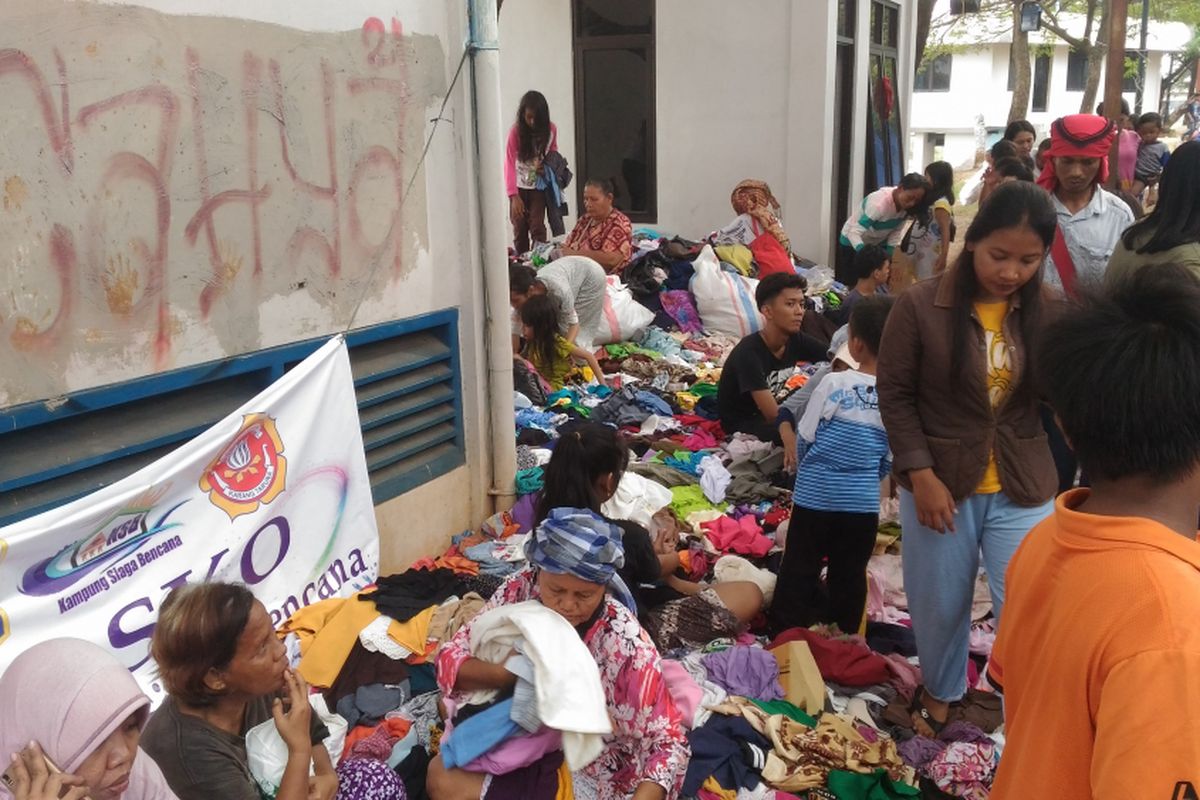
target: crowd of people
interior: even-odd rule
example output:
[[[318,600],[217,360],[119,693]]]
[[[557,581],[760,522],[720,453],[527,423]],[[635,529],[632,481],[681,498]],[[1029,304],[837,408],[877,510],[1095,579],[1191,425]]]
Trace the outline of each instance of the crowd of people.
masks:
[[[533,367],[530,393],[518,397],[536,435],[521,439],[537,480],[525,525],[499,514],[505,538],[520,530],[512,571],[423,654],[404,647],[408,666],[432,665],[437,703],[418,779],[402,780],[390,758],[406,736],[364,735],[386,745],[338,759],[301,671],[310,653],[293,654],[247,587],[213,582],[174,588],[161,606],[151,648],[167,699],[156,709],[110,653],[80,640],[51,640],[21,654],[0,678],[0,749],[9,759],[0,798],[260,799],[266,789],[252,762],[251,730],[275,730],[281,759],[270,795],[278,800],[386,798],[597,798],[754,797],[857,797],[1192,797],[1200,786],[1200,739],[1194,736],[1200,663],[1200,544],[1200,141],[1166,152],[1156,115],[1139,117],[1129,192],[1153,206],[1145,216],[1108,188],[1108,155],[1122,125],[1097,114],[1059,118],[1043,143],[1027,121],[1013,122],[994,148],[956,258],[954,168],[940,161],[868,195],[841,229],[831,293],[815,297],[808,280],[823,268],[798,258],[768,184],[747,179],[731,191],[734,220],[699,243],[676,239],[661,276],[725,247],[725,275],[751,289],[757,327],[720,353],[713,370],[690,361],[708,380],[638,379],[615,360],[687,345],[712,352],[690,327],[704,311],[669,315],[679,335],[596,348],[591,335],[609,311],[611,288],[668,243],[637,236],[606,178],[587,180],[579,222],[560,244],[549,243],[547,209],[562,213],[569,176],[544,96],[530,91],[521,101],[505,164],[516,256],[510,272],[514,356]],[[684,653],[735,653],[740,686],[762,668],[762,645],[832,629],[854,638],[871,620],[869,564],[879,545],[882,510],[895,501],[905,597],[915,655],[898,668],[920,676],[900,704],[909,737],[943,745],[971,691],[981,568],[995,637],[983,678],[1003,697],[1003,736],[984,739],[999,763],[928,786],[874,722],[844,729],[822,686],[811,716],[778,695],[710,698]],[[739,509],[711,500],[735,480],[726,466],[751,465],[744,474],[771,499]],[[687,479],[663,489],[665,500],[643,509],[622,494],[646,474]],[[715,578],[704,543],[744,542],[738,575]],[[897,247],[915,263],[916,285],[895,287],[890,266]],[[457,543],[434,566],[474,575]],[[829,791],[855,775],[868,775],[879,794]],[[436,597],[404,599],[428,618],[449,596],[439,585]],[[703,725],[713,707],[731,716]]]

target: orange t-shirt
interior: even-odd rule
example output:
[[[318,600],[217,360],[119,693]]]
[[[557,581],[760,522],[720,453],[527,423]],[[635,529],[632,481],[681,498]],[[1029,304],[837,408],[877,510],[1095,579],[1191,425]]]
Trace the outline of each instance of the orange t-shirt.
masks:
[[[1086,500],[1089,490],[1079,489],[1059,497],[1054,515],[1033,529],[1014,556],[1007,571],[1005,608],[988,672],[994,684],[1004,690],[1007,741],[991,795],[992,800],[1011,800],[1042,797],[1070,800],[1189,797],[1187,783],[1200,793],[1200,545],[1149,519],[1088,515],[1073,510]]]

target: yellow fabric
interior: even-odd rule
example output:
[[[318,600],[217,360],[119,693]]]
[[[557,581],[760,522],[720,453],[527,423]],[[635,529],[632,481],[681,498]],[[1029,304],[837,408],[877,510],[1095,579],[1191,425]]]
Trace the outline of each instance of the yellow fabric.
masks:
[[[298,637],[302,656],[298,671],[309,684],[322,688],[330,686],[341,670],[360,632],[380,615],[373,602],[362,602],[356,594],[349,598],[330,598],[299,609],[280,627],[279,634],[295,633]],[[431,606],[404,623],[393,621],[388,628],[389,636],[403,647],[417,654],[424,654],[430,623],[437,607]]]
[[[702,789],[724,800],[736,800],[738,792],[722,787],[715,777],[709,776],[702,785]]]
[[[984,329],[987,364],[987,386],[992,407],[996,408],[1005,400],[1012,390],[1012,369],[1011,354],[1003,332],[1003,322],[1008,310],[1007,301],[988,303],[975,303],[975,311]],[[995,494],[1002,490],[994,449],[989,458],[988,465],[983,478],[976,489],[977,494]]]
[[[752,276],[753,264],[753,254],[749,248],[740,244],[718,245],[714,251],[720,261],[731,264],[744,276]]]
[[[564,760],[558,770],[558,787],[556,793],[555,800],[574,800],[573,785],[572,775]]]

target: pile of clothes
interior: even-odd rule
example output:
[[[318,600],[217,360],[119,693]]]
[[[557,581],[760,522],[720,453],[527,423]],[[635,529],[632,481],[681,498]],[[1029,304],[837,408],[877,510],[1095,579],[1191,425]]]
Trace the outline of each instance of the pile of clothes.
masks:
[[[488,797],[510,793],[528,800],[561,796],[559,774],[591,758],[603,736],[604,700],[587,678],[596,669],[571,628],[545,621],[546,609],[529,603],[494,610],[472,628],[488,631],[474,656],[503,663],[521,677],[512,697],[474,696],[464,707],[449,708],[437,688],[433,665],[441,644],[476,615],[506,577],[525,567],[525,548],[547,465],[558,437],[582,420],[620,428],[632,451],[629,468],[602,513],[655,530],[669,525],[679,532],[679,578],[706,584],[752,579],[770,604],[786,537],[793,477],[785,471],[782,449],[744,434],[725,435],[714,402],[723,362],[739,337],[706,327],[689,290],[692,264],[702,251],[696,243],[638,234],[638,255],[622,276],[638,301],[655,312],[655,323],[629,339],[597,348],[606,384],[577,383],[552,394],[534,385],[514,395],[518,503],[449,541],[447,547],[351,598],[325,600],[297,611],[281,628],[296,668],[348,725],[344,753],[386,762],[404,778],[410,797],[425,797],[424,775],[431,756],[501,774],[515,764],[539,763],[548,773],[519,787],[493,781]],[[994,637],[987,581],[978,582],[971,639],[970,692],[934,740],[916,734],[908,708],[921,677],[904,591],[895,500],[885,500],[868,578],[867,619],[863,630],[793,629],[769,639],[761,620],[736,639],[714,638],[702,647],[682,647],[662,653],[671,695],[688,727],[691,752],[683,795],[696,798],[823,798],[986,797],[1004,744],[1000,702],[981,679]],[[809,298],[815,308],[836,306],[840,291],[818,266],[809,273]],[[733,245],[721,246],[727,271],[754,274],[755,263]],[[554,703],[531,703],[570,680],[570,714]],[[800,388],[821,364],[800,364],[784,391]],[[560,763],[537,758],[561,749]]]

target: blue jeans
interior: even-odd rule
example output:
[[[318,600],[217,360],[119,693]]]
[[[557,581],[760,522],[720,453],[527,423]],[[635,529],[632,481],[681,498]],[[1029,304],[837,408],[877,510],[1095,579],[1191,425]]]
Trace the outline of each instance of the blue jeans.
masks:
[[[925,689],[936,700],[952,702],[965,696],[972,605],[981,552],[990,587],[997,625],[1004,601],[1005,575],[1010,560],[1028,531],[1053,512],[1053,501],[1031,508],[1016,505],[1003,494],[974,494],[958,503],[954,532],[940,534],[919,524],[913,494],[900,489],[900,513],[903,532],[902,559],[904,581]]]

